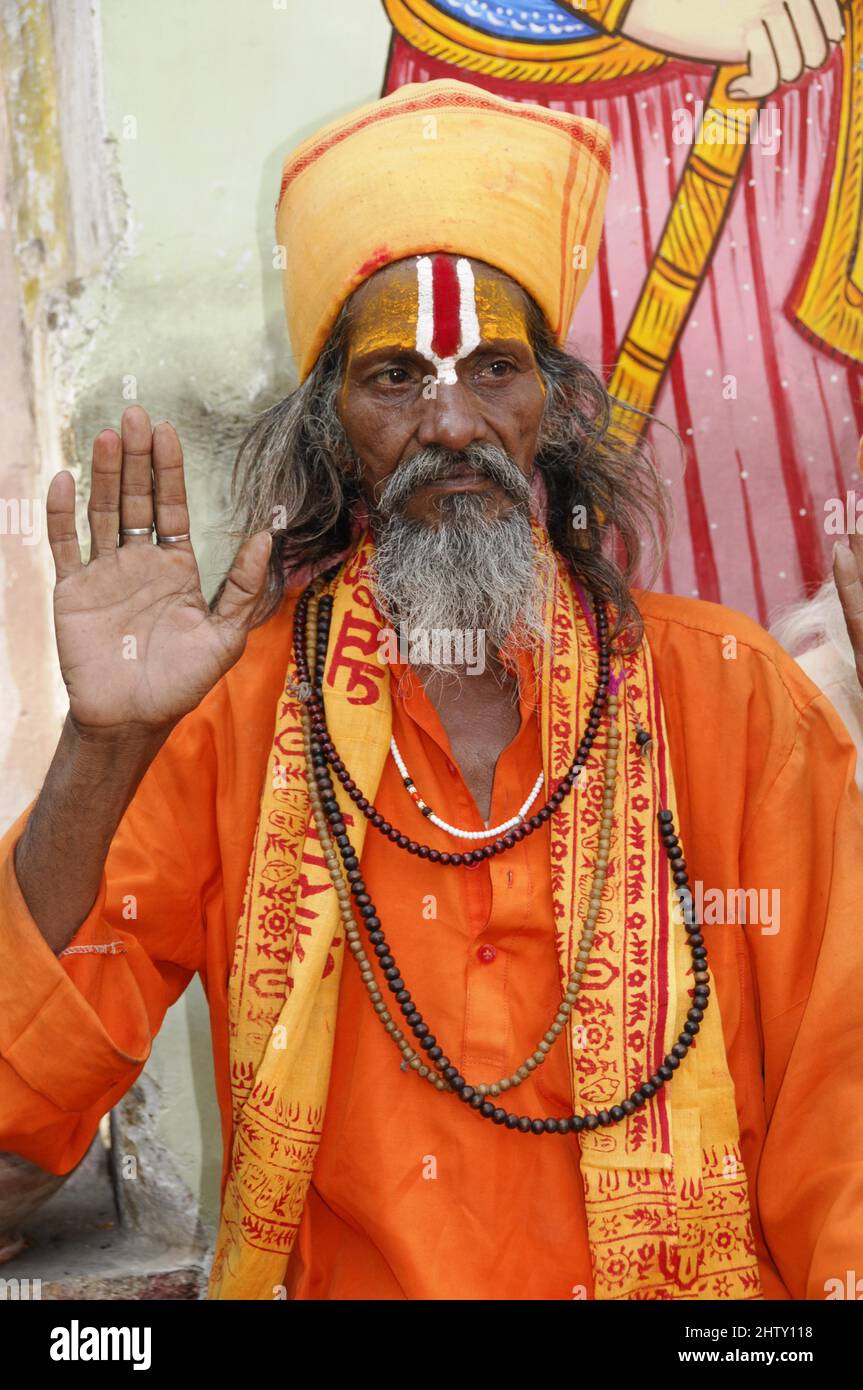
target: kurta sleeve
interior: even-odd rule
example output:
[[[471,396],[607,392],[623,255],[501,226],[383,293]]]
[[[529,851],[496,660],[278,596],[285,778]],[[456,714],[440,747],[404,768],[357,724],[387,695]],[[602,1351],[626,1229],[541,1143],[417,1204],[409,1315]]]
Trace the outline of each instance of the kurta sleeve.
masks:
[[[64,951],[56,957],[31,917],[15,876],[14,849],[31,811],[25,812],[0,841],[0,1150],[15,1152],[56,1173],[69,1171],[86,1151],[102,1116],[128,1089],[144,1066],[162,1019],[204,961],[204,896],[220,870],[213,817],[215,758],[206,723],[194,713],[178,726],[147,771],[113,839],[94,906]]]
[[[741,887],[771,891],[780,910],[771,927],[749,925],[745,933],[755,969],[761,1018],[767,1135],[757,1178],[758,1205],[767,1246],[792,1297],[824,1300],[834,1278],[845,1284],[847,1270],[863,1270],[863,1004],[857,987],[863,973],[863,803],[855,785],[855,750],[840,720],[823,694],[798,707],[790,724],[787,751],[761,797],[748,811],[741,835]]]

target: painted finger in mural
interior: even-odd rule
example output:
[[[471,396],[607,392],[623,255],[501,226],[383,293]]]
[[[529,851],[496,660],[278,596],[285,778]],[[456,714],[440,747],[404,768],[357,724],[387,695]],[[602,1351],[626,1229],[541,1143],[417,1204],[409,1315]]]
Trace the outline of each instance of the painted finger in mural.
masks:
[[[765,98],[783,83],[798,81],[805,70],[821,67],[844,34],[842,7],[837,0],[725,0],[721,5],[693,4],[688,0],[633,0],[622,25],[622,33],[639,43],[687,58],[723,64],[745,63],[749,71],[736,81],[730,95],[737,99]]]

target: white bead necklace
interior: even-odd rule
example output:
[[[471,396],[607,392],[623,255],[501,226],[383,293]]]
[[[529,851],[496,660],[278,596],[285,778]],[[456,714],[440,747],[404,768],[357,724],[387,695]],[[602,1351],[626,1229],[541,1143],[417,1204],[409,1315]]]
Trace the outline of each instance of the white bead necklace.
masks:
[[[400,772],[407,791],[425,817],[442,830],[458,838],[469,840],[477,840],[494,838],[521,824],[542,789],[544,781],[544,771],[540,773],[528,797],[515,816],[495,827],[479,831],[467,831],[451,825],[436,815],[420,796],[408,771],[394,737],[392,737],[390,747],[393,758]]]

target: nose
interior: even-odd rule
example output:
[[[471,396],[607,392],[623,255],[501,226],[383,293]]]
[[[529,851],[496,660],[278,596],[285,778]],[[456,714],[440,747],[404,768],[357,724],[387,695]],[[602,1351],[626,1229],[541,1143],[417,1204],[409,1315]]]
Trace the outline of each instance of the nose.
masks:
[[[441,446],[453,451],[463,450],[472,443],[487,438],[485,423],[471,394],[459,380],[452,384],[432,382],[427,386],[421,406],[421,415],[417,431],[417,440],[422,447]]]

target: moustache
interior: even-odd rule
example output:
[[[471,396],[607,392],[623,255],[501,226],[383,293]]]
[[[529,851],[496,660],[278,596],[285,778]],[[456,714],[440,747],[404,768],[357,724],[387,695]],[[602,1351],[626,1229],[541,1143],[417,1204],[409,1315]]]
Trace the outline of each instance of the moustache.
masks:
[[[475,443],[460,451],[452,451],[439,447],[422,449],[400,464],[386,480],[381,491],[376,510],[383,520],[398,514],[419,489],[430,483],[446,480],[468,470],[490,480],[515,501],[527,505],[531,497],[531,482],[504,451],[491,444]]]

